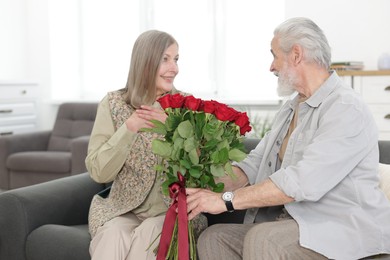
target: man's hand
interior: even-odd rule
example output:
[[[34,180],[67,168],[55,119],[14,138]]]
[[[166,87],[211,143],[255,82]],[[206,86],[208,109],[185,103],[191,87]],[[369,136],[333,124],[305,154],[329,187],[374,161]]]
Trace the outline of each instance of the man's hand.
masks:
[[[213,192],[209,190],[204,189],[192,188],[186,188],[187,198],[187,205],[188,219],[190,220],[199,214],[202,213],[218,214],[227,211],[224,201],[222,199],[222,194]]]

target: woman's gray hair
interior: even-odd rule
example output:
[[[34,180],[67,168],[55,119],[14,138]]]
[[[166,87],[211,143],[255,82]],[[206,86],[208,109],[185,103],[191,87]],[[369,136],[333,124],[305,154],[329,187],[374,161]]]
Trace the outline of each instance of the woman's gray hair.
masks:
[[[166,49],[173,44],[177,44],[176,40],[169,34],[165,32],[156,30],[149,30],[140,35],[135,42],[133,47],[128,78],[125,89],[125,101],[134,108],[138,108],[142,105],[151,105],[156,99],[156,81],[157,73],[161,63],[162,58]]]
[[[289,53],[294,45],[296,44],[300,46],[304,49],[304,59],[309,62],[314,62],[326,69],[329,69],[331,62],[331,49],[329,45],[326,37],[320,27],[308,18],[296,17],[287,20],[278,26],[274,31],[274,36],[277,36],[279,39],[279,43],[281,48],[285,53]]]

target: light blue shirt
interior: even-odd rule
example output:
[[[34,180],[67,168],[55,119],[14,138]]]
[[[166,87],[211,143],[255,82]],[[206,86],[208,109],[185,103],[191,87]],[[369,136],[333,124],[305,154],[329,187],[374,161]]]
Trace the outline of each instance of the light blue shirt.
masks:
[[[298,222],[300,235],[299,239],[301,246],[311,249],[333,259],[356,259],[380,253],[390,253],[390,203],[379,188],[378,166],[379,158],[377,127],[371,114],[359,95],[349,87],[344,84],[334,71],[327,80],[310,98],[298,105],[298,97],[286,102],[276,116],[272,129],[243,162],[237,164],[247,175],[251,184],[258,183],[269,177],[286,195],[294,198],[294,202],[284,205],[286,210]],[[278,153],[291,120],[298,106],[298,123],[288,142],[282,164],[278,167]],[[246,219],[254,220],[249,216],[256,213],[258,209],[248,209]]]

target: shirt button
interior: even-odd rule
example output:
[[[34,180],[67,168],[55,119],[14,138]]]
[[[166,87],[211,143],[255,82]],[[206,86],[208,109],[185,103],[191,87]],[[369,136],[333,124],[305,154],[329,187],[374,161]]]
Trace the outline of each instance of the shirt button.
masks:
[[[272,162],[270,161],[269,160],[268,166],[271,167],[272,166]]]
[[[280,140],[277,140],[276,142],[277,146],[280,146],[280,142],[281,144]]]

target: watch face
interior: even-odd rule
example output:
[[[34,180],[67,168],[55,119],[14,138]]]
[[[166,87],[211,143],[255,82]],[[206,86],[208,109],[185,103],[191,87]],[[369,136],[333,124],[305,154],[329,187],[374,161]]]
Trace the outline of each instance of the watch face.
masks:
[[[231,201],[233,197],[233,193],[231,192],[225,192],[222,197],[224,201]]]

